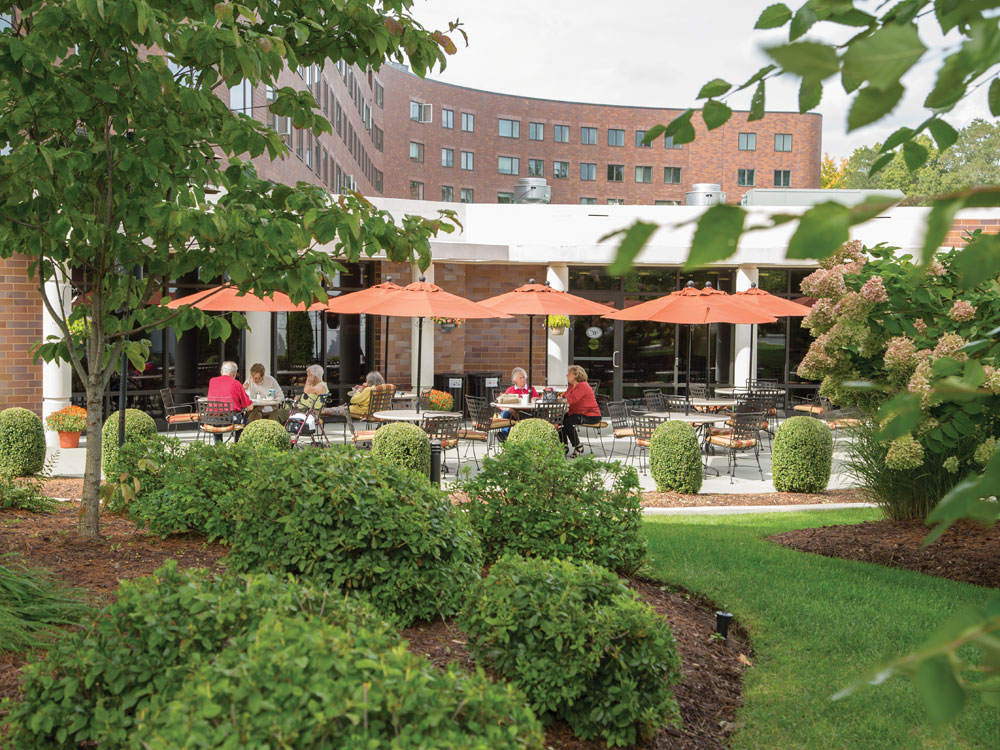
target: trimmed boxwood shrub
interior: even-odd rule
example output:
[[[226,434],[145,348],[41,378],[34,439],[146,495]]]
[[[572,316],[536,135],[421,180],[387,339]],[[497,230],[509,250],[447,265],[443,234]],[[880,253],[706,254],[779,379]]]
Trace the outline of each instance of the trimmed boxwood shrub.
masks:
[[[275,420],[267,419],[258,419],[245,426],[239,442],[248,446],[273,448],[277,450],[292,450],[291,438],[284,426]]]
[[[47,651],[45,659],[25,665],[22,671],[24,699],[12,705],[8,718],[12,748],[76,748],[81,742],[105,748],[128,747],[137,718],[145,716],[152,696],[172,696],[195,668],[227,647],[231,640],[254,631],[267,612],[281,618],[306,613],[343,628],[385,629],[385,625],[371,607],[362,602],[334,597],[319,589],[269,576],[250,576],[221,579],[202,569],[178,570],[176,561],[169,561],[151,576],[120,583],[116,599],[88,629],[67,633]]]
[[[829,482],[832,467],[833,441],[831,430],[820,420],[806,416],[796,416],[782,422],[775,436],[772,452],[772,470],[775,489],[781,492],[819,492],[825,490]]]
[[[467,495],[470,522],[480,538],[487,565],[507,552],[536,557],[558,557],[587,560],[627,575],[639,568],[645,559],[646,545],[641,531],[642,521],[641,497],[635,469],[616,463],[599,463],[589,456],[567,461],[557,443],[509,443],[496,458],[486,458],[481,472],[461,487]]]
[[[699,492],[703,482],[703,470],[701,450],[694,428],[690,424],[679,421],[667,421],[657,426],[652,435],[650,446],[650,471],[658,491],[673,491],[688,494],[695,494]]]
[[[228,560],[230,570],[287,573],[312,579],[318,584],[367,594],[383,613],[402,623],[452,614],[458,609],[471,582],[478,578],[482,558],[477,539],[445,494],[417,474],[359,454],[352,448],[333,447],[320,451],[303,451],[267,457],[254,462],[232,540],[233,550]]]
[[[600,735],[610,746],[633,744],[640,738],[650,738],[658,726],[680,723],[679,711],[671,686],[680,680],[680,662],[670,626],[609,571],[591,564],[507,556],[498,561],[473,591],[458,622],[469,636],[469,650],[478,663],[487,664],[525,691],[535,711],[566,720],[576,735],[587,740]]]
[[[427,433],[416,425],[408,423],[394,423],[381,426],[375,433],[372,440],[371,456],[401,468],[413,470],[427,477],[430,473],[430,440]]]
[[[427,658],[410,653],[397,636],[383,629],[347,629],[302,616],[284,618],[272,611],[254,631],[237,638],[215,659],[202,663],[174,695],[156,695],[131,739],[136,747],[159,750],[278,746],[306,750],[317,748],[446,748],[460,750],[542,750],[542,727],[517,689],[503,683],[493,684],[480,670],[470,676],[451,666],[439,671]]]
[[[536,444],[542,442],[549,442],[557,446],[561,445],[557,428],[545,420],[534,418],[529,418],[517,422],[511,429],[504,445],[521,442]]]
[[[45,462],[45,437],[41,419],[32,411],[19,407],[11,407],[0,412],[0,473],[10,477],[30,476],[42,470]]]
[[[118,437],[119,433],[119,412],[115,411],[107,418],[102,429],[102,467],[105,478],[110,482],[118,481],[121,474],[128,469],[119,459]],[[134,409],[125,409],[125,443],[132,442],[157,435],[156,426],[154,420],[147,413]]]

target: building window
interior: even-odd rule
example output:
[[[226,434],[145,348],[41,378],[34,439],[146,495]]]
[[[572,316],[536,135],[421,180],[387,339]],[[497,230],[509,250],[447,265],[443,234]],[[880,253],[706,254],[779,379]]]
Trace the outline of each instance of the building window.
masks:
[[[597,127],[581,127],[581,144],[586,145],[596,145],[597,139]]]
[[[590,197],[580,197],[580,205],[596,205],[596,198]]]
[[[665,148],[670,149],[679,149],[683,147],[679,144],[675,144],[672,136],[664,136],[664,144]]]
[[[268,109],[266,112],[265,121],[267,125],[285,138],[286,142],[290,143],[290,135],[286,128],[284,133],[282,127],[284,118],[273,113]],[[271,105],[276,99],[276,92],[273,87],[267,86],[265,90],[268,105]]]
[[[442,116],[442,128],[453,129],[454,127],[454,111],[449,109],[442,108],[441,112]]]
[[[609,164],[607,167],[607,180],[613,182],[623,182],[624,176],[624,165]]]
[[[777,152],[792,152],[792,134],[775,134],[774,141],[774,150]]]
[[[544,123],[529,122],[529,140],[541,141],[544,140]]]
[[[638,183],[652,183],[652,166],[635,166],[635,181]]]
[[[790,187],[790,170],[774,170],[774,187]]]
[[[297,129],[296,148],[296,155],[301,161],[303,157],[303,152],[304,132],[302,129]]]
[[[568,143],[570,139],[570,127],[565,125],[555,125],[553,129],[554,141],[562,143]]]
[[[230,109],[234,112],[252,115],[252,94],[253,88],[248,80],[242,80],[237,85],[230,88]]]
[[[680,205],[680,202],[676,200],[654,200],[654,205],[661,206],[661,205],[668,206],[673,206]]]
[[[529,159],[528,164],[528,176],[535,177],[544,177],[544,160],[538,159]]]
[[[442,185],[442,201],[447,202],[452,202],[454,199],[454,194],[453,187]]]
[[[624,129],[608,129],[608,146],[621,147],[624,145]]]
[[[374,98],[376,106],[380,108],[384,108],[384,88],[378,81],[374,81]]]
[[[461,151],[461,170],[472,171],[474,168],[474,156],[473,152]]]
[[[580,179],[584,181],[592,181],[596,180],[596,163],[581,163],[580,168]]]
[[[625,203],[624,199],[620,198],[607,198],[607,205],[624,205]]]
[[[473,203],[474,197],[474,190],[471,188],[460,188],[460,202],[465,203]]]
[[[424,160],[424,144],[417,142],[410,142],[409,147],[409,156],[411,161],[422,163]]]
[[[519,139],[519,121],[501,118],[499,118],[498,135],[501,137],[510,138]]]
[[[410,105],[410,120],[413,121],[424,123],[430,122],[432,117],[432,105],[419,103],[411,100]]]
[[[514,194],[510,192],[498,192],[497,197],[497,202],[500,204],[512,204],[514,201]]]
[[[647,148],[651,147],[651,143],[644,144],[643,141],[646,134],[646,130],[636,130],[635,135],[635,143],[636,147]]]
[[[321,152],[320,139],[318,134],[313,133],[312,138],[314,146],[314,161],[315,169],[318,175],[321,168],[320,158]]]
[[[453,167],[454,157],[454,150],[449,148],[442,148],[441,155],[441,166],[449,168]]]
[[[421,200],[424,198],[424,183],[410,180],[410,199]]]
[[[567,179],[569,172],[569,161],[553,161],[553,179]]]
[[[498,171],[500,174],[511,175],[518,175],[519,171],[519,159],[515,157],[498,156]]]
[[[664,167],[664,184],[681,184],[681,167]]]
[[[755,170],[751,169],[738,169],[738,180],[737,182],[738,186],[742,186],[751,187],[755,185]]]
[[[738,138],[738,150],[745,151],[756,151],[756,133],[739,133]]]
[[[373,142],[375,147],[379,152],[383,151],[384,134],[381,128],[376,125],[373,125],[372,134]]]
[[[461,130],[465,132],[474,132],[474,115],[470,113],[462,113],[461,118]]]

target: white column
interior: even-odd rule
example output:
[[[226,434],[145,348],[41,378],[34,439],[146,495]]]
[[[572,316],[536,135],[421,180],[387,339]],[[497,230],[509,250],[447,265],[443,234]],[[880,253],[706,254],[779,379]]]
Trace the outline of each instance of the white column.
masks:
[[[246,312],[245,316],[249,325],[246,335],[246,354],[247,372],[240,375],[245,379],[249,379],[249,368],[256,363],[263,364],[269,375],[274,376],[274,373],[270,372],[271,326],[271,313],[263,312]]]
[[[549,332],[547,344],[547,361],[549,377],[549,382],[559,384],[564,383],[566,370],[570,363],[569,357],[570,349],[570,334],[568,328],[560,334]],[[568,287],[568,264],[554,264],[547,267],[546,279],[552,288],[562,291],[566,291]]]
[[[72,385],[72,365],[64,361],[43,362],[42,371],[42,416],[43,420],[50,414],[69,405]],[[50,279],[45,285],[45,294],[55,307],[61,304],[64,313],[68,314],[71,309],[71,286]],[[43,305],[42,340],[47,341],[50,336],[64,337],[55,320]],[[46,442],[48,446],[59,447],[58,433],[46,430]]]
[[[413,374],[411,386],[416,387],[416,373],[419,364],[420,370],[420,383],[421,389],[432,387],[434,374],[434,333],[437,326],[429,319],[423,319],[422,346],[422,361],[418,364],[418,341],[420,318],[412,318],[411,343],[411,370]],[[423,274],[425,282],[434,283],[434,268],[433,264],[421,274],[416,265],[412,266],[412,278],[415,282]]]
[[[748,379],[752,377],[751,366],[752,347],[756,348],[756,343],[752,338],[752,325],[735,325],[734,338],[734,386],[744,386]],[[742,265],[737,268],[735,291],[743,291],[749,288],[758,281],[758,269],[756,265]]]

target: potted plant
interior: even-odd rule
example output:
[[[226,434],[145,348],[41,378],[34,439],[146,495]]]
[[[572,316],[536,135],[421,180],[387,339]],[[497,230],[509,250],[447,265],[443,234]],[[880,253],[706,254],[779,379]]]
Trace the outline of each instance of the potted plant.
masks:
[[[555,334],[561,334],[569,327],[570,323],[569,317],[564,315],[549,315],[547,319],[547,326],[550,331]]]
[[[46,417],[46,424],[49,430],[59,432],[60,448],[78,448],[80,435],[86,426],[87,412],[84,408],[70,405],[51,414]]]
[[[430,317],[431,321],[438,324],[441,331],[446,333],[452,331],[464,322],[464,319],[443,317]]]
[[[454,399],[451,393],[434,389],[426,393],[427,410],[433,411],[451,412],[454,407]]]

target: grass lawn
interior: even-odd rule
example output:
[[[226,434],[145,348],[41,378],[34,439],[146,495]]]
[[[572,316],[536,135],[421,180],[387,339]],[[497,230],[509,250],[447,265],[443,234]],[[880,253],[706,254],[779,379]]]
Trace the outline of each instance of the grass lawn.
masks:
[[[652,517],[645,524],[655,577],[703,594],[735,614],[736,620],[749,631],[757,654],[744,682],[744,707],[730,745],[736,748],[837,748],[1000,747],[1000,711],[986,707],[975,697],[955,725],[936,732],[926,721],[920,700],[908,681],[896,678],[876,688],[868,687],[837,703],[829,700],[831,694],[850,683],[861,671],[889,655],[902,655],[915,646],[954,610],[985,602],[996,591],[902,570],[802,553],[767,542],[766,536],[798,528],[859,522],[878,518],[877,511],[859,510],[702,517]]]

